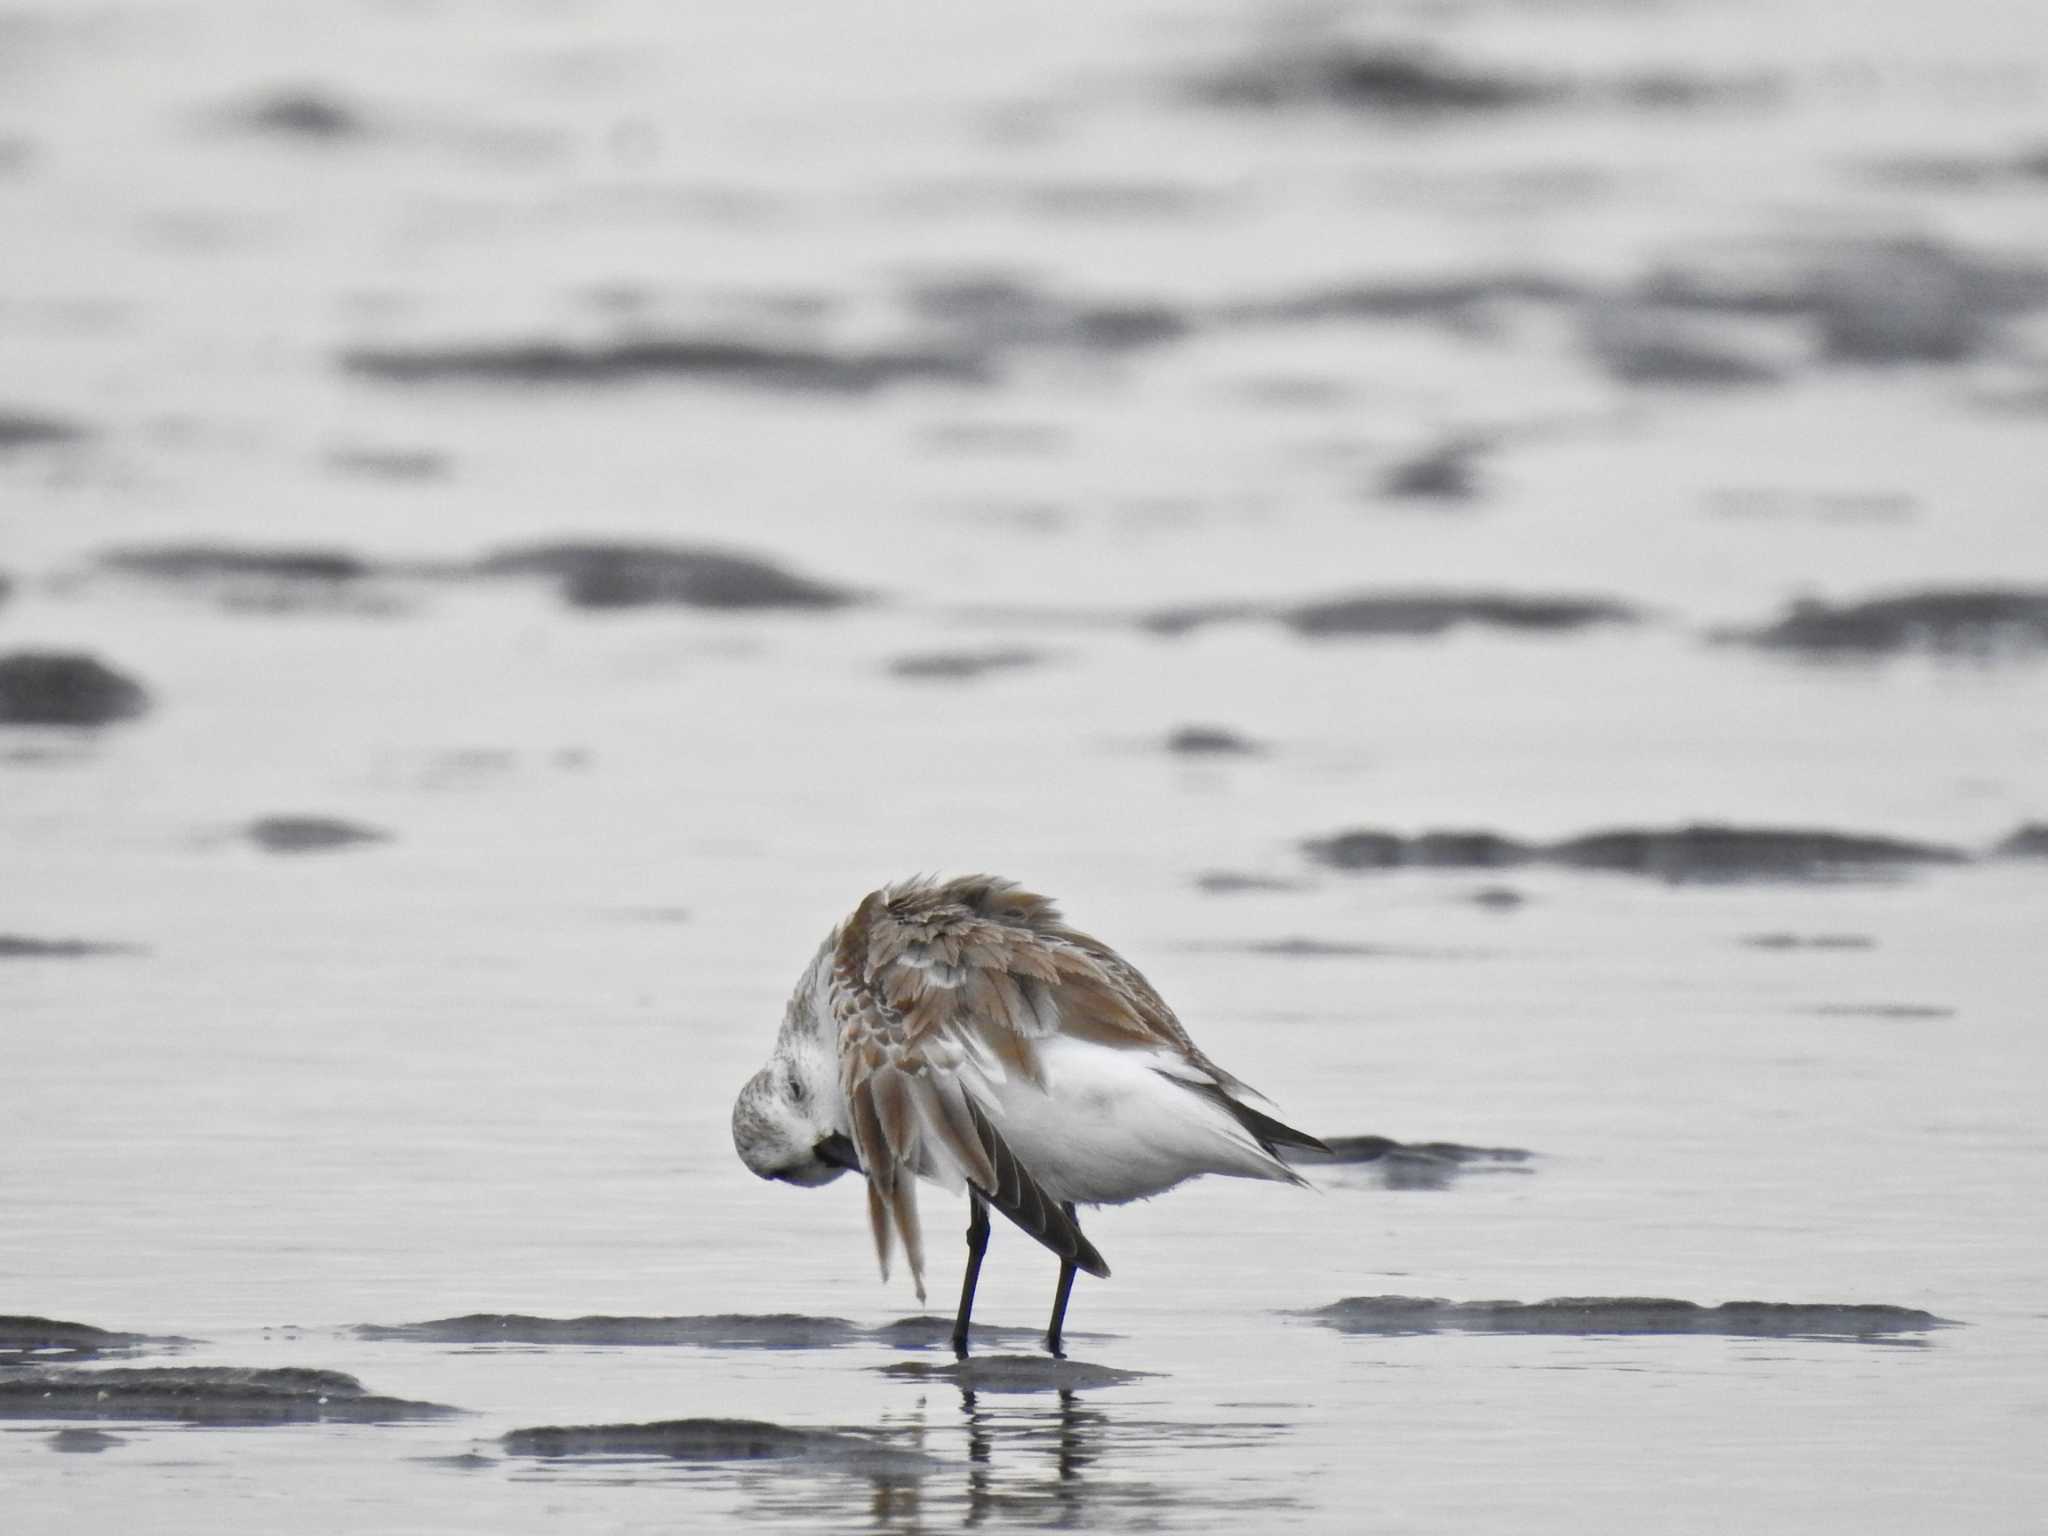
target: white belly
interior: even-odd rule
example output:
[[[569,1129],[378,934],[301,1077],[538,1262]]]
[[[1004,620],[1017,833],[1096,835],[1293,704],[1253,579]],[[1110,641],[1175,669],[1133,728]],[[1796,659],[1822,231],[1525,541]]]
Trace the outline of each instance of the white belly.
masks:
[[[1207,1173],[1285,1180],[1291,1175],[1221,1108],[1154,1068],[1163,1059],[1148,1051],[1125,1050],[1065,1037],[1038,1042],[1046,1083],[1044,1091],[1018,1076],[986,1085],[978,1095],[994,1109],[990,1118],[1015,1155],[1053,1199],[1084,1204],[1120,1203],[1158,1194],[1190,1178]]]

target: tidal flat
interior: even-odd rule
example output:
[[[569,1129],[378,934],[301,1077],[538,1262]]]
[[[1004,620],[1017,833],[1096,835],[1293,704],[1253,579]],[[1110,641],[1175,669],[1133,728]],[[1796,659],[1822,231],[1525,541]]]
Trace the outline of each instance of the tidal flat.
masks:
[[[2048,367],[2038,7],[2030,0],[1364,7],[1306,15],[1168,0],[1051,18],[1034,6],[465,8],[223,0],[99,11],[29,0],[0,13],[1,219],[0,384],[0,1476],[8,1536],[352,1530],[1011,1529],[2032,1533],[2048,1495],[2040,1440],[2048,799]],[[1300,1189],[1215,1180],[1084,1219],[1114,1278],[1077,1284],[1064,1364],[1038,1353],[1056,1266],[1014,1230],[994,1233],[965,1366],[947,1349],[965,1206],[929,1196],[930,1301],[876,1275],[860,1188],[764,1185],[733,1157],[727,1114],[828,925],[883,881],[986,869],[1025,881],[1142,967],[1207,1051],[1333,1148]]]

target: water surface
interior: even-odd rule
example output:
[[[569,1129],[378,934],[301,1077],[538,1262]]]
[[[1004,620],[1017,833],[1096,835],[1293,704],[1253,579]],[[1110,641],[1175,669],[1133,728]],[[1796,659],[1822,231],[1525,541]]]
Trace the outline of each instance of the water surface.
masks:
[[[97,727],[0,727],[0,1311],[112,1329],[0,1353],[0,1388],[43,1372],[180,1370],[114,1409],[0,1411],[9,1530],[472,1529],[951,1528],[2030,1531],[2043,1501],[2043,863],[1988,850],[2048,808],[2048,673],[2025,603],[2048,586],[2042,74],[2029,4],[1363,5],[1322,21],[1175,0],[1058,19],[1032,7],[528,9],[197,1],[102,11],[30,3],[1,16],[0,652],[92,656],[145,691],[144,712]],[[807,955],[865,890],[911,872],[982,869],[1025,879],[1144,967],[1205,1047],[1307,1128],[1411,1151],[1309,1171],[1317,1192],[1218,1181],[1086,1218],[1116,1277],[1078,1285],[1067,1376],[997,1362],[961,1379],[907,1288],[875,1277],[859,1190],[767,1187],[732,1157],[726,1118]],[[1696,826],[1827,831],[1957,856],[1671,865]],[[986,1356],[1030,1356],[1055,1266],[1004,1230],[981,1283]],[[1426,859],[1437,868],[1339,868],[1315,850],[1354,832],[1474,834],[1459,849],[1654,848],[1656,859]],[[1814,648],[1815,609],[1930,590],[1938,598]],[[964,1211],[929,1195],[935,1313],[947,1305]],[[350,1414],[325,1372],[454,1415]],[[249,1424],[252,1381],[291,1404]]]

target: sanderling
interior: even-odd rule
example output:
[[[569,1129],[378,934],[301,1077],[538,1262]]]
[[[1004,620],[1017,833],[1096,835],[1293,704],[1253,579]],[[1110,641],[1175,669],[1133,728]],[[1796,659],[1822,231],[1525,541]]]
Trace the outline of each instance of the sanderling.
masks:
[[[1244,1103],[1249,1088],[1204,1055],[1145,977],[1107,945],[1064,924],[1052,902],[1007,880],[974,875],[945,882],[920,878],[873,892],[829,935],[794,990],[768,1065],[747,1082],[733,1108],[733,1136],[742,1161],[759,1176],[803,1186],[823,1185],[849,1170],[866,1173],[870,1219],[884,1279],[899,1234],[923,1302],[923,1247],[914,1178],[924,1177],[969,1195],[968,1253],[952,1344],[962,1358],[992,1207],[1060,1257],[1061,1268],[1046,1345],[1056,1357],[1075,1272],[1107,1278],[1109,1267],[1078,1226],[1075,1207],[1147,1198],[1207,1172],[1303,1184],[1275,1153],[1282,1146],[1321,1148],[1323,1144]]]

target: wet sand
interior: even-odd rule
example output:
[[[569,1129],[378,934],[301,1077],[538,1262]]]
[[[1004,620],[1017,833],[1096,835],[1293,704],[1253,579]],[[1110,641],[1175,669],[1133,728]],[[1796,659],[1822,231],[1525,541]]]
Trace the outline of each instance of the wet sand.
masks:
[[[1022,6],[542,13],[203,1],[101,13],[31,3],[0,18],[0,219],[0,400],[0,1467],[10,1533],[310,1529],[957,1528],[2032,1531],[2048,1490],[2038,1440],[2048,864],[2047,239],[2040,218],[2047,87],[2030,3],[1782,5],[1376,7],[1312,18],[1167,3],[1059,19]],[[966,1368],[945,1347],[964,1209],[930,1201],[931,1308],[875,1277],[858,1190],[770,1188],[732,1157],[725,1117],[824,926],[885,879],[985,868],[1028,881],[1141,964],[1208,1050],[1334,1147],[1307,1191],[1216,1181],[1088,1219],[1115,1278],[1077,1287],[1065,1365],[1037,1354],[1056,1267],[1015,1232],[995,1234]]]

